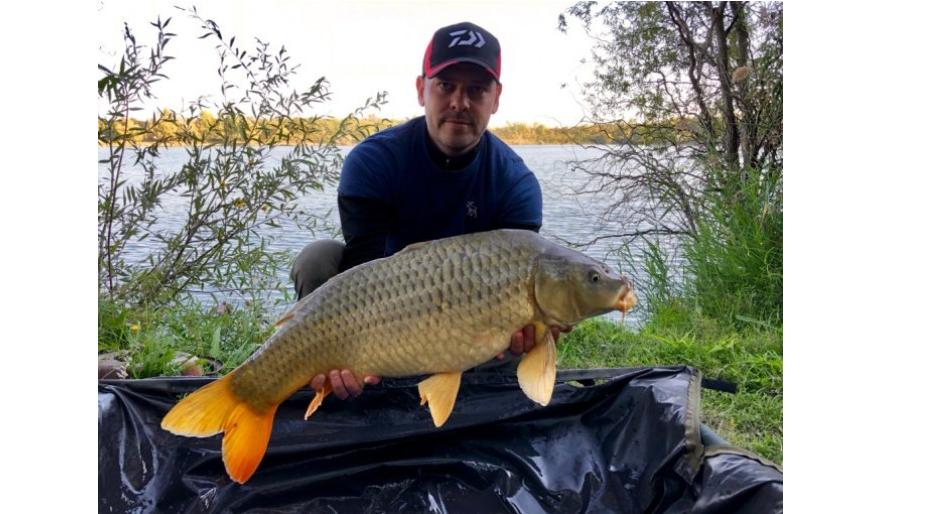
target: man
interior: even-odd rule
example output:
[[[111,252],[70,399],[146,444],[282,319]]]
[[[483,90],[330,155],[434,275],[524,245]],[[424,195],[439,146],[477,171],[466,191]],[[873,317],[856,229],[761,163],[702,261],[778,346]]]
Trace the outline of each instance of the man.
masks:
[[[345,159],[338,190],[338,203],[345,244],[330,240],[318,241],[307,246],[296,259],[291,275],[300,299],[334,275],[364,262],[393,254],[412,243],[501,228],[515,228],[539,231],[542,223],[542,202],[539,182],[519,156],[486,129],[491,115],[497,111],[502,89],[500,43],[491,33],[475,24],[464,22],[437,29],[425,51],[422,74],[415,80],[419,103],[425,110],[425,115],[371,136],[355,147]],[[342,399],[360,394],[364,384],[378,384],[379,377],[364,377],[362,383],[347,370],[333,370],[327,375],[317,375],[310,384],[319,391],[328,379],[335,395]],[[513,334],[509,352],[516,357],[535,346],[532,325]]]

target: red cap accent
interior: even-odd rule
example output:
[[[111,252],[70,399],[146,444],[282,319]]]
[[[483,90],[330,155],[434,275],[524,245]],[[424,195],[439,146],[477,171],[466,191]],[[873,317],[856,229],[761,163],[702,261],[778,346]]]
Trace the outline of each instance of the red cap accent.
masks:
[[[430,65],[433,44],[434,42],[434,38],[431,38],[430,42],[429,42],[424,55],[423,65],[424,71],[424,76],[428,77],[432,76]]]

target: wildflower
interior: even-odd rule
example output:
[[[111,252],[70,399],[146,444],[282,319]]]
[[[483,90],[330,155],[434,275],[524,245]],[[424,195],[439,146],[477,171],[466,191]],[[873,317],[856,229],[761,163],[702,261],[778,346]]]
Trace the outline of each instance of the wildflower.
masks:
[[[239,209],[245,207],[245,201],[241,198],[234,200],[234,204],[233,202],[234,207],[239,208]]]
[[[138,323],[134,323],[130,325],[130,330],[133,332],[138,332],[140,329],[140,324]]]

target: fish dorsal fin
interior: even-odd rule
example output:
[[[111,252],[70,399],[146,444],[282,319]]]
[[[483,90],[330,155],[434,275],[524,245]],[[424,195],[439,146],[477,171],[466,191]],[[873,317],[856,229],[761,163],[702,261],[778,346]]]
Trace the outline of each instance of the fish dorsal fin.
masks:
[[[284,314],[280,319],[276,321],[275,326],[277,330],[282,327],[285,323],[294,317],[294,309]]]
[[[535,323],[536,329],[535,333],[536,345],[522,359],[517,369],[517,375],[519,384],[524,393],[532,400],[544,406],[550,402],[555,383],[556,371],[556,360],[557,356],[555,342],[551,332],[545,324]]]
[[[421,405],[429,404],[432,417],[436,427],[441,427],[448,418],[454,407],[460,384],[462,372],[455,372],[437,373],[419,383],[418,387],[421,399]]]
[[[413,243],[406,246],[400,251],[397,253],[403,253],[412,252],[426,247],[430,245],[433,241],[423,241],[421,242]]]
[[[289,321],[293,319],[297,311],[302,304],[305,299],[304,297],[294,305],[277,320],[274,325],[276,330],[278,330]]]

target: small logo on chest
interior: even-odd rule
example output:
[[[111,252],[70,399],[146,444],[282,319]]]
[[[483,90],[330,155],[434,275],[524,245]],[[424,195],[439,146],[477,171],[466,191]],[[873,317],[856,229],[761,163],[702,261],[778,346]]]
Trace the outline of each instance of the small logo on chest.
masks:
[[[467,201],[466,206],[466,215],[472,218],[476,218],[478,214],[476,205],[474,201]]]

